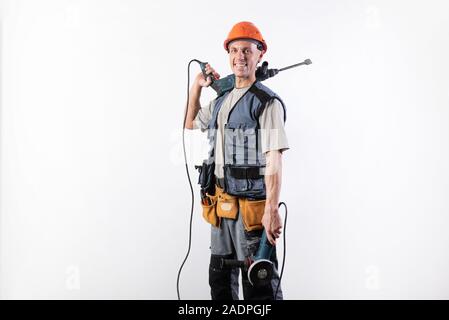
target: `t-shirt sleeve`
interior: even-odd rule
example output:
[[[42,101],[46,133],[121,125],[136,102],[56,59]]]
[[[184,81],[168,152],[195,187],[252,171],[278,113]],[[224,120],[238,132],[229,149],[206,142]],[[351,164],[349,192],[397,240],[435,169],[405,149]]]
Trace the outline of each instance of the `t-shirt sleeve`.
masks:
[[[204,107],[200,108],[200,109],[195,118],[193,122],[193,129],[201,129],[202,132],[206,131],[209,123],[211,119],[212,115],[214,100],[212,100]]]
[[[289,149],[289,147],[284,125],[284,110],[279,100],[275,99],[268,103],[261,115],[259,119],[261,130],[261,148],[263,154],[270,151],[278,150],[282,152]]]

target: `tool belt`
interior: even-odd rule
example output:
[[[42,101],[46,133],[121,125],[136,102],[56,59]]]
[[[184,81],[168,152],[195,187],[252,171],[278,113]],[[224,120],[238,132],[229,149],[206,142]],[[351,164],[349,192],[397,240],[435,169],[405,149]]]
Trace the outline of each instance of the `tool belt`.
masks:
[[[207,202],[202,202],[203,217],[207,222],[216,227],[220,227],[220,225],[222,218],[226,218],[236,220],[238,216],[239,211],[242,216],[242,220],[246,231],[258,230],[263,228],[261,221],[264,213],[265,205],[265,200],[250,200],[246,198],[241,198],[230,195],[224,192],[222,188],[216,185],[215,194],[213,195],[206,194]]]
[[[214,173],[215,167],[214,163],[208,164],[205,162],[200,166],[195,166],[199,171],[199,183],[201,187],[201,203],[203,211],[202,214],[204,219],[213,226],[219,227],[222,218],[237,219],[239,211],[242,215],[242,220],[246,231],[258,230],[263,228],[261,221],[264,213],[265,205],[265,200],[257,200],[241,197],[234,196],[224,192],[224,179],[216,177]]]

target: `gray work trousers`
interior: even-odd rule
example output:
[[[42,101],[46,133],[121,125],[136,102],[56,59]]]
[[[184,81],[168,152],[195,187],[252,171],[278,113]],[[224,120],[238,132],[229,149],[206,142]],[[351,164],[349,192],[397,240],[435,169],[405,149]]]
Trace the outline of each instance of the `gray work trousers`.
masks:
[[[218,261],[222,258],[244,260],[249,257],[253,257],[256,253],[258,248],[263,230],[246,231],[239,211],[237,219],[221,218],[221,222],[220,227],[211,226],[211,262],[209,268],[209,282],[211,289],[211,295],[213,300],[239,300],[239,282],[238,280],[240,269],[237,268],[231,269],[218,268]],[[244,300],[273,300],[279,282],[278,265],[276,254],[275,248],[270,259],[274,263],[275,271],[271,283],[266,286],[254,288],[249,281],[246,272],[243,272],[242,277],[243,296]],[[280,286],[275,300],[282,300],[283,298],[281,287]]]

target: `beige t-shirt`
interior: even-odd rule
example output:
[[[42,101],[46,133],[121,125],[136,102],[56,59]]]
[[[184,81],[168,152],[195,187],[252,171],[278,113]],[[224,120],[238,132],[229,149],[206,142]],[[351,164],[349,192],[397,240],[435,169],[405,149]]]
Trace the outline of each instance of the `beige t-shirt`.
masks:
[[[259,120],[261,132],[261,146],[263,155],[269,151],[279,150],[282,152],[289,149],[288,143],[284,126],[284,111],[280,102],[276,98],[268,104],[260,116]],[[228,95],[224,101],[218,115],[217,123],[218,127],[216,144],[215,149],[215,175],[219,178],[223,178],[224,174],[223,170],[224,160],[224,127],[227,122],[228,116],[230,111],[235,104],[246,92],[251,86],[241,88],[234,88]],[[205,107],[200,109],[193,123],[193,128],[205,131],[211,119],[214,107],[214,99]]]

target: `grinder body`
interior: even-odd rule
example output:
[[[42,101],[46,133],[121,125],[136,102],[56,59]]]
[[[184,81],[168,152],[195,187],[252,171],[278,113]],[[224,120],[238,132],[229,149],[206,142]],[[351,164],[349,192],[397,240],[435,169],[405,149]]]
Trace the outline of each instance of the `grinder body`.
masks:
[[[253,261],[248,269],[248,278],[250,282],[253,286],[258,287],[266,285],[270,283],[274,272],[274,268],[273,264],[270,259],[274,248],[267,239],[266,232],[263,230],[259,246]]]
[[[274,248],[269,242],[266,235],[266,233],[263,229],[259,247],[253,258],[249,258],[244,261],[232,259],[221,259],[221,268],[242,268],[243,272],[247,272],[248,279],[251,284],[256,287],[264,286],[270,283],[274,273],[274,268],[273,264],[270,259]]]

